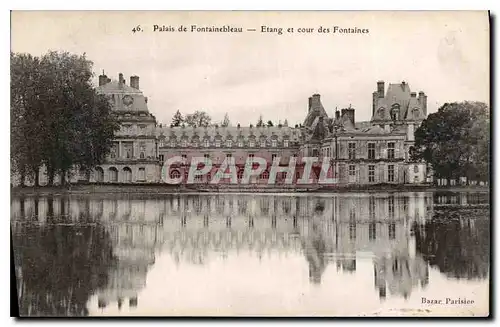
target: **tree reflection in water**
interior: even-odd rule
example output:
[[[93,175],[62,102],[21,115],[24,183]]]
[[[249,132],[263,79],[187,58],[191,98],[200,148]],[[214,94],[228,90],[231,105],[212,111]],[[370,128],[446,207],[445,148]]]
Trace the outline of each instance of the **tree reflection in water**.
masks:
[[[416,243],[416,249],[431,266],[437,266],[441,272],[452,278],[481,279],[488,278],[489,272],[490,236],[489,209],[476,209],[448,210],[437,210],[431,219],[423,226],[419,226],[415,223],[413,227]]]
[[[17,283],[19,310],[21,316],[84,316],[89,313],[86,306],[89,298],[97,289],[105,287],[108,279],[108,268],[113,262],[111,242],[108,234],[103,226],[99,224],[72,224],[62,225],[68,217],[52,215],[52,220],[59,223],[41,225],[25,220],[17,223],[12,230]],[[52,210],[52,201],[48,201],[49,211]]]

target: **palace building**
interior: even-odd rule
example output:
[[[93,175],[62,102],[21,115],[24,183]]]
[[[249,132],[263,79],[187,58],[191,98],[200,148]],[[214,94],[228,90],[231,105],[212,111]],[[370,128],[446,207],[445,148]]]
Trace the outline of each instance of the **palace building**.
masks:
[[[192,158],[199,157],[212,161],[212,169],[205,174],[194,178],[194,184],[209,185],[214,176],[226,159],[234,160],[239,184],[242,179],[247,159],[253,157],[265,158],[269,166],[258,176],[250,178],[250,185],[267,185],[274,158],[279,158],[280,167],[288,167],[292,157],[296,162],[291,187],[297,187],[299,179],[304,178],[305,166],[303,157],[317,157],[318,161],[313,164],[309,177],[317,185],[322,169],[328,168],[326,175],[340,185],[399,184],[425,183],[427,179],[426,163],[417,163],[410,160],[409,151],[414,141],[414,132],[427,114],[427,97],[424,92],[412,92],[406,82],[388,85],[387,90],[383,81],[377,82],[377,89],[372,95],[372,117],[370,121],[355,121],[355,108],[345,108],[335,112],[334,117],[329,117],[323,105],[319,94],[312,95],[309,99],[304,121],[300,126],[293,127],[281,125],[273,127],[240,126],[170,127],[160,124],[148,109],[148,100],[140,89],[139,76],[131,76],[129,86],[120,72],[117,80],[112,80],[103,74],[99,76],[98,92],[109,96],[122,128],[116,133],[113,147],[105,163],[95,168],[90,175],[76,169],[70,180],[74,182],[107,183],[165,183],[165,178],[182,179],[181,183],[186,183]],[[276,182],[285,187],[286,172],[278,172]],[[182,158],[168,167],[163,164],[174,157]],[[42,172],[40,184],[46,183],[47,177]],[[221,182],[229,184],[229,179]]]

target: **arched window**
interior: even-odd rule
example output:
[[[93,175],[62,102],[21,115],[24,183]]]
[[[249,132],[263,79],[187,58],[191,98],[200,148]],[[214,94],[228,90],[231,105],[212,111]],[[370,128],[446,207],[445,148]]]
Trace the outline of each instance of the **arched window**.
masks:
[[[104,172],[102,168],[100,167],[96,167],[95,170],[96,182],[103,182],[104,180]]]
[[[118,180],[118,170],[114,167],[110,167],[109,170],[109,180],[112,182],[117,182]]]
[[[391,109],[391,119],[394,120],[399,120],[399,106],[398,104],[394,104]]]
[[[240,169],[237,174],[237,177],[239,180],[243,179],[244,173],[244,169]]]
[[[170,178],[175,179],[181,178],[179,177],[181,176],[179,171],[177,170],[172,170],[170,173]]]
[[[269,179],[269,173],[268,171],[264,171],[261,175],[261,178],[265,180]]]
[[[123,180],[128,183],[132,182],[132,172],[130,168],[128,167],[124,167],[123,170]]]

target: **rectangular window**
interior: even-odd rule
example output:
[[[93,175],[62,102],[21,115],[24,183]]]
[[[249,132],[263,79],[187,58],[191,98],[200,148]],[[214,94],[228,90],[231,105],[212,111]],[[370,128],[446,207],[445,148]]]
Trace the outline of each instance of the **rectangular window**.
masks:
[[[243,142],[244,141],[240,140],[238,142],[238,147],[243,147]]]
[[[289,145],[289,140],[284,140],[283,143],[283,147],[288,147]]]
[[[187,140],[183,140],[182,143],[182,147],[187,147]]]
[[[349,143],[348,146],[348,158],[351,159],[356,159],[356,144],[354,143]]]
[[[369,241],[376,240],[376,223],[374,222],[370,222],[369,225]]]
[[[356,168],[355,165],[349,165],[349,176],[355,176],[356,172]]]
[[[221,144],[220,140],[216,140],[215,142],[215,146],[218,147],[222,146],[221,145]]]
[[[368,168],[368,181],[371,183],[375,182],[375,166],[373,165],[369,165]]]
[[[175,140],[171,140],[170,142],[170,146],[173,147],[177,146],[176,145],[176,141]]]
[[[395,157],[395,143],[393,142],[389,142],[388,145],[388,151],[387,153],[388,159],[394,159]]]
[[[414,172],[416,175],[419,171],[419,169],[418,165],[414,165]]]
[[[394,197],[390,197],[388,200],[388,206],[389,216],[390,218],[394,218],[394,209],[395,211],[394,202]]]
[[[369,198],[369,218],[374,219],[375,217],[375,199],[373,196]]]
[[[276,154],[272,154],[271,157],[271,158],[274,163],[274,159],[275,159],[277,155]]]
[[[277,141],[278,140],[274,139],[272,141],[272,147],[277,147]]]
[[[394,165],[388,165],[388,182],[394,182]]]
[[[375,159],[375,143],[368,143],[368,159]]]
[[[264,139],[263,138],[260,142],[260,146],[264,148],[265,146],[266,148],[266,140]]]
[[[187,157],[187,155],[186,154],[182,154],[181,156],[182,158],[182,162],[185,163],[186,163]]]
[[[249,154],[248,157],[253,159],[254,158],[254,154]]]
[[[226,158],[231,158],[232,156],[232,154],[228,153],[227,155],[226,153]]]
[[[205,147],[209,147],[210,146],[210,142],[209,139],[205,139],[204,141],[204,145]]]
[[[210,159],[210,155],[208,154],[204,154],[204,162],[207,163],[208,163],[209,159]]]
[[[160,154],[159,157],[160,162],[164,162],[164,155],[162,154]]]
[[[393,222],[391,222],[388,227],[389,238],[390,240],[394,240],[395,239],[396,227],[395,223]]]
[[[255,147],[255,142],[252,140],[250,140],[249,143],[249,147]]]
[[[227,140],[226,143],[227,148],[228,147],[232,147],[232,140]]]

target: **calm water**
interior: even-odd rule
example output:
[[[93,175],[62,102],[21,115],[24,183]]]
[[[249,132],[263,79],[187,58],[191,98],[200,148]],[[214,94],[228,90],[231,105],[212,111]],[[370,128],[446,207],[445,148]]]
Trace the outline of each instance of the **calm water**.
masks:
[[[490,235],[488,194],[410,192],[406,193],[367,193],[296,195],[247,194],[144,196],[131,197],[106,195],[35,197],[26,196],[12,198],[11,217],[19,302],[21,315],[65,316],[72,315],[330,315],[390,314],[391,310],[448,314],[486,314],[488,306]],[[464,298],[475,303],[434,305],[422,304],[422,297],[429,299]]]

